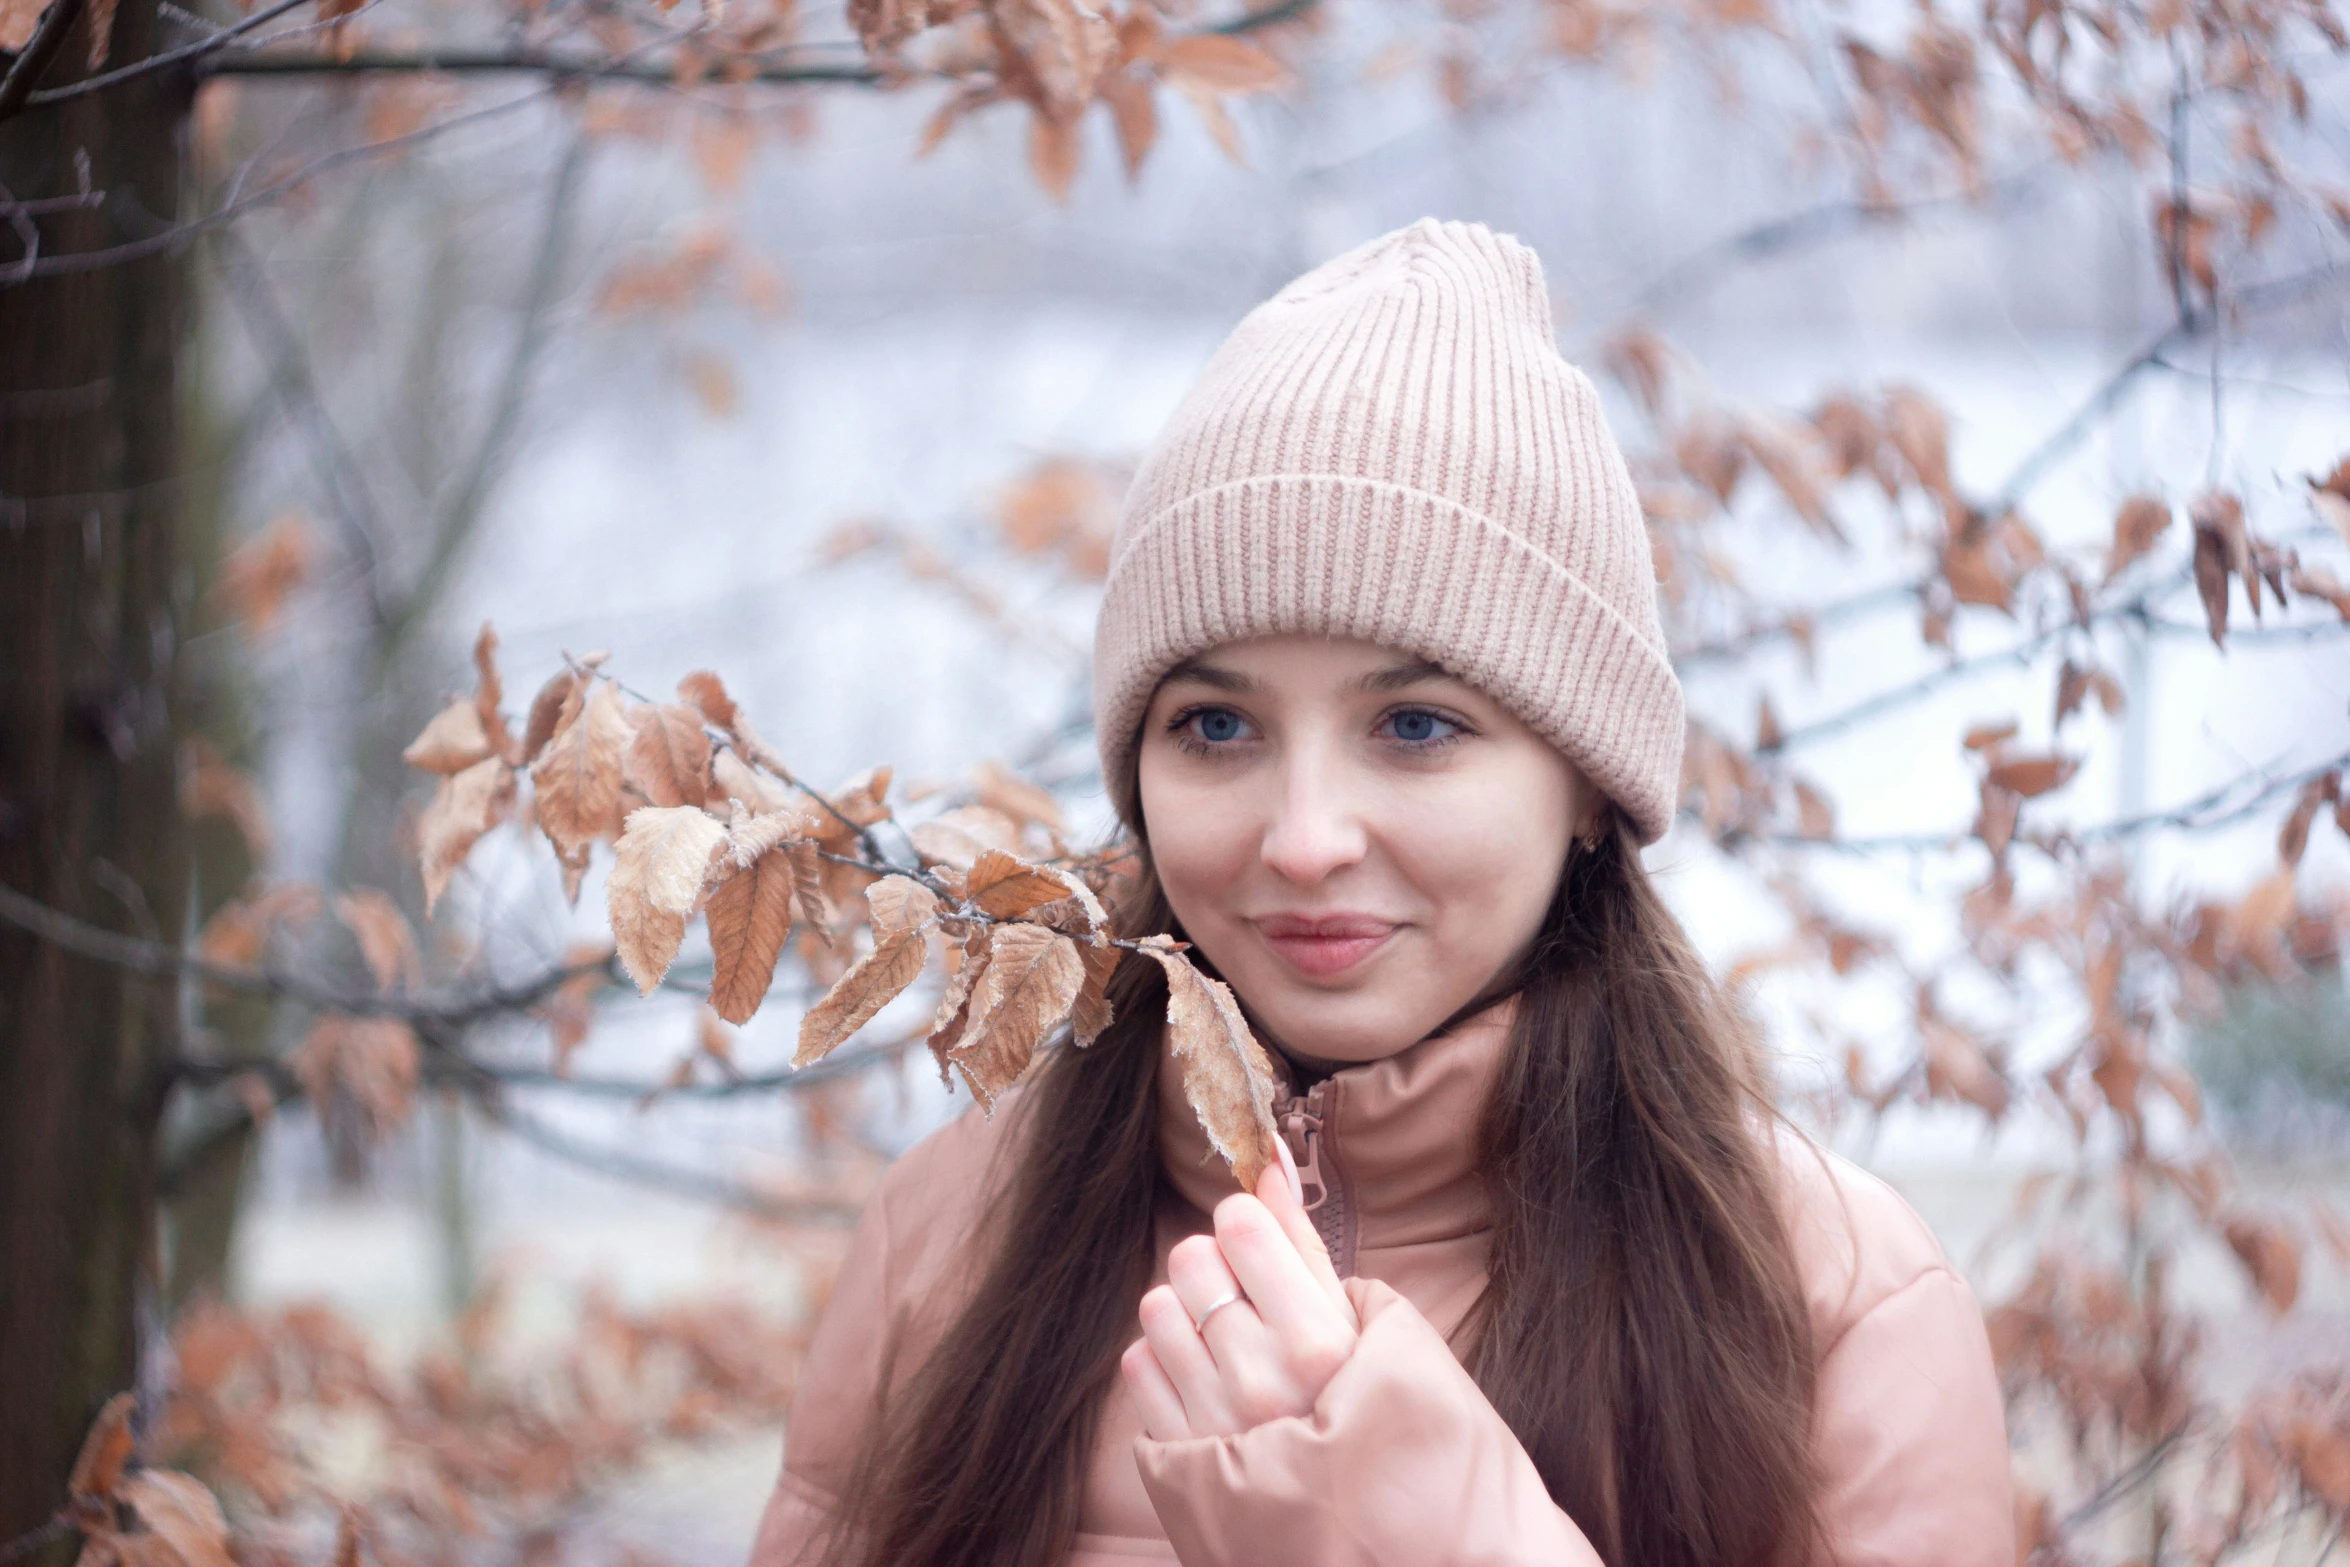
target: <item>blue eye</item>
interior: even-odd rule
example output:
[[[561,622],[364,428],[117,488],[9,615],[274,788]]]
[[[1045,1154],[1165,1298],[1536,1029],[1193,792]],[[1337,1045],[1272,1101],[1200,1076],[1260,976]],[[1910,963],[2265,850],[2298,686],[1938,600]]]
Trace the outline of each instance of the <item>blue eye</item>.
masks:
[[[1388,714],[1381,721],[1381,729],[1398,742],[1413,749],[1432,750],[1452,743],[1468,732],[1468,725],[1438,712],[1426,709],[1406,708]]]
[[[1239,738],[1243,725],[1238,715],[1228,710],[1210,709],[1196,715],[1199,736],[1210,743],[1227,742]]]
[[[1397,738],[1411,742],[1421,742],[1434,737],[1438,721],[1432,713],[1409,711],[1395,715],[1393,726]]]

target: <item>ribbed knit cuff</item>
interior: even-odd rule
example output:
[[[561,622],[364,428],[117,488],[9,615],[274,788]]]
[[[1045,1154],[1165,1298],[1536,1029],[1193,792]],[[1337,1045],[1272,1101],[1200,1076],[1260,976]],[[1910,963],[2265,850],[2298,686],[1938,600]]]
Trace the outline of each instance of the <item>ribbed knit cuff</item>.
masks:
[[[1106,589],[1096,667],[1123,677],[1093,696],[1110,797],[1122,802],[1130,789],[1141,720],[1160,679],[1179,661],[1218,644],[1262,635],[1301,634],[1363,639],[1424,656],[1502,702],[1558,748],[1629,814],[1646,843],[1663,835],[1674,812],[1684,727],[1681,691],[1664,652],[1566,569],[1480,514],[1434,494],[1373,480],[1323,475],[1279,475],[1238,480],[1191,496],[1144,522],[1122,544]]]

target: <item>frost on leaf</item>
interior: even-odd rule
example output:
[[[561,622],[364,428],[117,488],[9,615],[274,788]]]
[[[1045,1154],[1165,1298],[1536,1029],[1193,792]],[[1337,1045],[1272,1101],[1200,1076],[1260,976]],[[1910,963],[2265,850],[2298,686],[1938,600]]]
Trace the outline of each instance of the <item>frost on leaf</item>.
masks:
[[[493,748],[477,703],[469,700],[452,703],[434,717],[402,753],[404,763],[421,770],[446,775],[461,772],[493,754]]]
[[[1168,982],[1168,1039],[1184,1070],[1184,1092],[1211,1144],[1226,1159],[1243,1190],[1254,1191],[1258,1177],[1275,1158],[1272,1106],[1275,1095],[1274,1070],[1261,1045],[1254,1039],[1228,986],[1200,973],[1169,938],[1158,935],[1138,944],[1139,949],[1162,966]]]
[[[773,847],[719,885],[710,895],[705,915],[715,964],[709,1004],[719,1017],[738,1026],[755,1013],[766,994],[793,923],[795,878],[788,850]]]
[[[802,1067],[821,1059],[858,1030],[920,975],[927,959],[927,926],[937,907],[935,897],[908,877],[885,877],[866,892],[873,911],[874,947],[858,959],[804,1017],[793,1065]]]
[[[576,718],[557,732],[532,765],[538,823],[560,854],[568,860],[582,853],[594,841],[618,832],[624,755],[633,735],[616,688],[609,681],[598,681]]]
[[[515,773],[501,760],[493,756],[442,780],[419,825],[418,834],[427,913],[432,912],[458,865],[483,835],[507,817],[516,796]]]
[[[697,904],[715,852],[727,841],[726,829],[696,806],[642,808],[631,814],[617,846],[615,866],[607,882],[608,912],[620,959],[642,993],[649,995],[664,976],[682,940],[686,924]]]
[[[704,805],[710,792],[712,749],[697,711],[676,703],[640,708],[630,717],[635,733],[625,759],[625,776],[656,806]]]
[[[1030,865],[1011,855],[992,849],[983,852],[968,868],[965,879],[965,897],[985,913],[997,919],[1013,919],[1039,908],[1074,896],[1067,880],[1051,869]]]
[[[962,1075],[982,1108],[991,1111],[998,1097],[1021,1076],[1045,1035],[1067,1018],[1086,977],[1076,944],[1067,936],[1038,925],[1015,923],[992,928],[988,961],[970,992],[965,1023],[945,1057]]]
[[[1107,994],[1107,987],[1123,956],[1123,950],[1104,941],[1077,947],[1085,972],[1084,984],[1073,1004],[1071,1018],[1074,1041],[1081,1046],[1091,1045],[1114,1021],[1114,1008]]]

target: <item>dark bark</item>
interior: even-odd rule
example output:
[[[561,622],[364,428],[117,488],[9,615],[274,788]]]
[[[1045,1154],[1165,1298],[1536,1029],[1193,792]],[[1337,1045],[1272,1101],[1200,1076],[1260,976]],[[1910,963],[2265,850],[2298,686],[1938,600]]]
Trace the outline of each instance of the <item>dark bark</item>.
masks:
[[[181,344],[182,263],[176,256],[18,284],[6,276],[24,241],[0,211],[0,884],[115,930],[179,929],[182,844],[175,785],[175,657],[185,610],[177,551],[175,360]],[[9,929],[0,934],[0,1539],[34,1528],[58,1506],[80,1436],[97,1407],[136,1376],[138,1301],[153,1288],[155,1065],[173,1031],[172,992]],[[152,234],[179,216],[188,81],[166,72],[55,106],[33,106],[0,123],[0,200],[46,203],[34,223],[45,255],[97,248]],[[112,58],[141,58],[159,45],[156,0],[124,0],[114,17]],[[47,87],[90,73],[87,12],[42,76]],[[81,190],[84,170],[97,206],[56,202]]]

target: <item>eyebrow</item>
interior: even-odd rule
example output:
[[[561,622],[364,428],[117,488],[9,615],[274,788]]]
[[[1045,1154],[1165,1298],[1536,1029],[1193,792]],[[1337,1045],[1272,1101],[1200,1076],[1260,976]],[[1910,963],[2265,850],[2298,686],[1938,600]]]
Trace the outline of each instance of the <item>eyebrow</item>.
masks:
[[[1247,693],[1258,689],[1258,682],[1245,674],[1208,663],[1196,656],[1177,664],[1162,677],[1162,684],[1188,680],[1231,693]]]
[[[1451,680],[1457,677],[1431,660],[1419,659],[1409,662],[1390,666],[1366,675],[1357,682],[1358,688],[1368,693],[1383,693],[1397,691],[1428,680]]]

